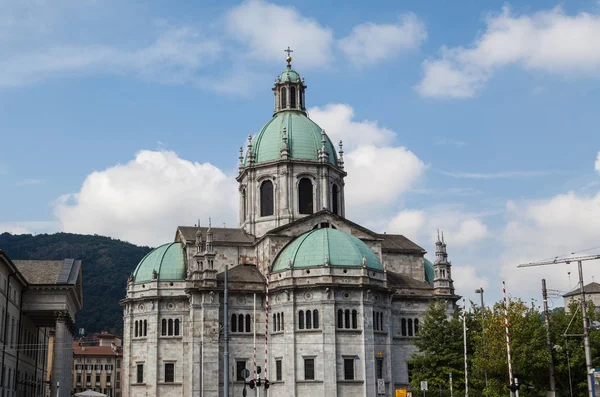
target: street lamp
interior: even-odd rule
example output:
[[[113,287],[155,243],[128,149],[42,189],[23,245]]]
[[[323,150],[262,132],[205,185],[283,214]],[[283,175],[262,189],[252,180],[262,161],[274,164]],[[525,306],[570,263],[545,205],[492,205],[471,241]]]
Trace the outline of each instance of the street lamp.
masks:
[[[480,294],[481,302],[481,312],[482,334],[482,340],[484,359],[484,365],[485,387],[485,393],[487,397],[489,397],[488,383],[487,374],[487,354],[486,350],[485,341],[484,310],[485,309],[484,304],[484,299],[483,297],[484,291],[483,287],[479,287],[481,288],[475,290],[475,294],[476,293]]]

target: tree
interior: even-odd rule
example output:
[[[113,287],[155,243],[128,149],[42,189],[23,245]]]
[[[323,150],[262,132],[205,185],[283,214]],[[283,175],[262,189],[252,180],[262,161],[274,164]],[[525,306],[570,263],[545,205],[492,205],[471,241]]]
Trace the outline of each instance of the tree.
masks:
[[[427,381],[430,388],[435,389],[449,390],[449,374],[453,373],[453,383],[455,388],[464,389],[463,333],[461,312],[457,310],[449,316],[447,302],[442,300],[436,300],[431,302],[424,316],[423,323],[419,329],[419,337],[414,342],[419,351],[413,355],[409,361],[412,370],[410,382],[413,388],[420,389],[420,381]]]

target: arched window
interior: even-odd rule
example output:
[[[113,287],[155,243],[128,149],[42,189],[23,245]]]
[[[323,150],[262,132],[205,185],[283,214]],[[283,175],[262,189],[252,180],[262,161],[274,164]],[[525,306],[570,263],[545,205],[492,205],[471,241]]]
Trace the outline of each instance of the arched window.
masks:
[[[167,321],[166,319],[162,319],[161,326],[161,335],[163,336],[167,335]]]
[[[134,324],[134,330],[135,328],[134,335],[136,337],[138,337],[138,321],[135,321]]]
[[[402,318],[401,321],[401,334],[402,336],[406,336],[407,334],[407,330],[406,319]]]
[[[313,313],[313,327],[316,329],[320,328],[319,327],[319,315],[318,310],[314,310]]]
[[[306,313],[306,329],[311,329],[312,327],[312,314],[310,310],[307,310]]]
[[[300,108],[303,109],[304,105],[304,91],[302,90],[301,89],[299,98],[300,102]]]
[[[383,313],[380,313],[379,319],[380,321],[380,330],[382,331],[384,330],[383,323]]]
[[[343,328],[343,312],[340,308],[338,311],[338,328]]]
[[[350,312],[347,308],[345,311],[345,328],[350,328]]]
[[[339,215],[339,190],[337,185],[333,183],[332,192],[332,212],[338,215]]]
[[[299,214],[313,214],[313,188],[311,180],[308,178],[302,178],[299,183],[298,188],[298,196]]]
[[[169,319],[168,322],[168,336],[172,336],[173,334],[173,319]]]
[[[408,319],[408,324],[407,328],[408,332],[408,336],[413,336],[413,321],[412,319]]]
[[[273,325],[273,331],[278,331],[277,318],[278,314],[273,313],[272,317]]]
[[[261,208],[261,216],[269,216],[274,214],[274,210],[273,187],[273,183],[269,180],[267,180],[262,183],[260,188]]]
[[[296,89],[295,87],[291,87],[290,90],[290,107],[292,108],[296,108]]]
[[[300,310],[299,312],[298,319],[298,329],[304,329],[304,311]]]
[[[284,330],[284,313],[281,313],[281,324],[280,322],[281,328],[280,326],[281,330]]]
[[[143,336],[147,336],[147,320],[144,320],[143,323]]]
[[[179,319],[175,319],[174,324],[174,335],[179,336],[180,334],[180,321]]]
[[[281,104],[280,108],[284,110],[287,106],[287,102],[286,93],[287,91],[285,87],[282,87],[280,93],[281,100]]]
[[[237,332],[237,315],[233,314],[231,316],[231,332]]]
[[[353,329],[357,329],[358,328],[357,323],[357,312],[358,311],[354,310],[352,312],[352,327]]]
[[[238,317],[238,332],[244,332],[244,316],[243,314],[239,314]]]
[[[414,321],[414,332],[415,336],[417,335],[419,328],[419,321],[420,320],[416,319]]]
[[[246,332],[251,332],[251,317],[248,313],[245,318]]]

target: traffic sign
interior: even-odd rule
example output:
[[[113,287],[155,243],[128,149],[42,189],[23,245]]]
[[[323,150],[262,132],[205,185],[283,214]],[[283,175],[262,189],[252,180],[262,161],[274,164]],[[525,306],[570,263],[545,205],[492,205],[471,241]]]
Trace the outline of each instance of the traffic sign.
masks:
[[[427,381],[421,381],[420,383],[420,387],[422,391],[427,391],[428,389],[428,385]]]

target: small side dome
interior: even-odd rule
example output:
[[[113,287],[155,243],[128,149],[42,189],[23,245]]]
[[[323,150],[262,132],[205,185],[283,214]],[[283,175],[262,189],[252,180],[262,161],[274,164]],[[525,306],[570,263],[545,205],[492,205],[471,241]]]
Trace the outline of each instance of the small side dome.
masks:
[[[320,267],[325,265],[337,267],[363,267],[363,262],[368,269],[383,271],[383,267],[374,252],[361,240],[347,233],[331,228],[320,228],[305,233],[298,237],[286,246],[278,256],[273,265],[272,272],[277,272],[289,269]]]
[[[158,281],[176,281],[185,279],[185,270],[184,253],[182,243],[177,242],[162,245],[149,252],[139,263],[134,272],[134,282],[139,283],[153,281],[153,272],[156,271]]]
[[[425,280],[428,284],[433,285],[434,275],[434,269],[433,265],[430,261],[425,258],[424,259],[424,272]]]

